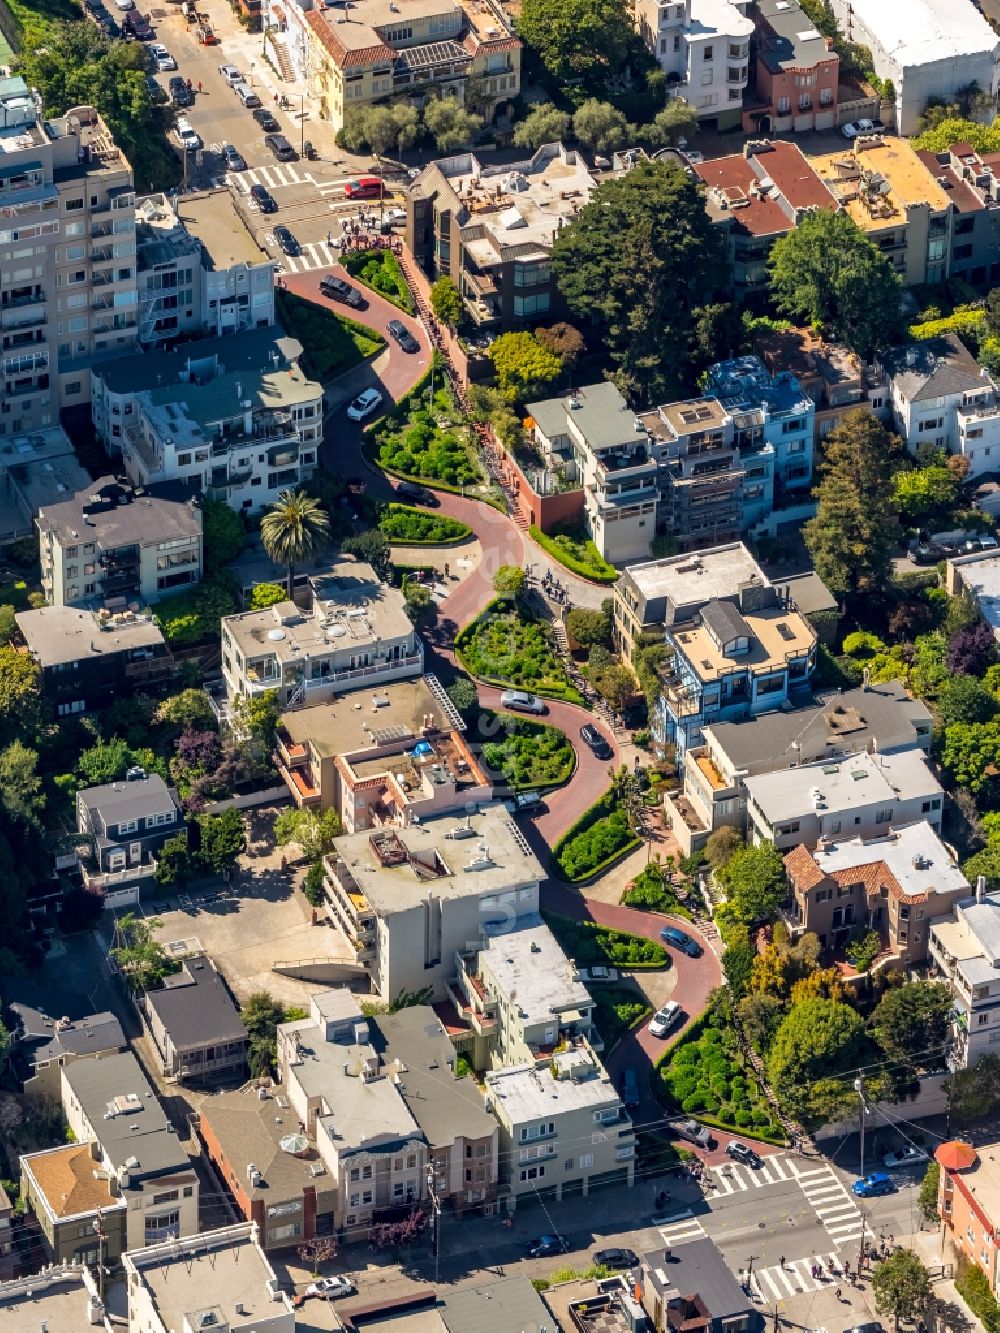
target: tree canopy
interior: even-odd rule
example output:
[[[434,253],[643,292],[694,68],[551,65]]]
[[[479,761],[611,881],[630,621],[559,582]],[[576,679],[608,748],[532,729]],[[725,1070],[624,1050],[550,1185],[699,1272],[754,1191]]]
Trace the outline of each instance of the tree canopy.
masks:
[[[247,848],[246,829],[240,812],[231,806],[220,815],[202,815],[198,817],[201,839],[199,856],[206,868],[218,875],[225,875],[234,867],[239,857]]]
[[[312,861],[331,849],[335,838],[342,832],[341,819],[333,808],[322,811],[290,806],[281,811],[274,821],[274,838],[279,847],[294,843],[298,845],[307,859]]]
[[[618,386],[637,401],[668,401],[682,396],[693,387],[696,364],[696,323],[698,308],[709,301],[725,270],[724,241],[705,210],[703,199],[694,181],[672,163],[646,160],[622,176],[603,182],[577,216],[557,233],[550,261],[561,292],[573,314],[591,322],[605,343],[616,366]]]
[[[461,296],[453,280],[447,275],[442,275],[433,284],[430,290],[431,307],[435,316],[450,328],[456,327],[462,319],[464,308]]]
[[[821,998],[813,998],[793,1006],[782,1021],[768,1055],[767,1072],[775,1092],[792,1114],[812,1123],[839,1115],[847,1102],[856,1101],[856,1093],[834,1076],[855,1064],[864,1040],[864,1021],[854,1009],[844,1003]]]
[[[818,324],[866,358],[892,340],[901,323],[901,281],[889,261],[845,212],[814,211],[801,218],[798,224],[775,242],[768,261],[771,297],[779,312],[799,321]]]
[[[940,1063],[944,1044],[948,1036],[953,999],[949,985],[943,982],[916,981],[886,991],[869,1020],[869,1028],[883,1050],[892,1059],[926,1066]]]
[[[550,103],[544,102],[535,104],[524,118],[514,127],[513,140],[515,146],[535,151],[544,144],[560,142],[566,139],[570,128],[571,118],[569,114],[559,109]]]
[[[738,848],[715,874],[725,891],[739,920],[749,925],[770,920],[777,906],[786,895],[786,886],[783,861],[781,855],[771,843]]]
[[[602,91],[623,71],[628,56],[633,30],[631,9],[626,0],[524,0],[517,26],[520,37],[536,51],[549,74],[560,83],[578,81],[592,91]]]
[[[162,945],[152,935],[163,923],[157,918],[140,919],[131,914],[126,914],[117,922],[116,943],[108,952],[118,965],[134,991],[145,991],[155,988],[163,978],[179,971],[180,963],[167,955]]]
[[[494,366],[500,391],[509,403],[524,402],[535,395],[544,392],[561,377],[563,370],[563,359],[543,345],[533,333],[524,330],[501,334],[491,345],[488,354]]]
[[[893,1315],[895,1330],[899,1329],[900,1320],[912,1320],[925,1312],[932,1299],[932,1288],[929,1272],[917,1254],[910,1250],[900,1248],[874,1267],[871,1274],[871,1286],[877,1313]]]
[[[889,463],[900,444],[871,413],[860,409],[848,412],[826,438],[819,486],[816,490],[817,512],[804,526],[804,538],[818,574],[837,597],[846,597],[882,590],[890,581],[897,528]]]
[[[294,566],[313,558],[322,548],[329,534],[329,519],[318,500],[304,491],[287,490],[281,494],[265,513],[261,522],[261,540],[268,555],[274,562],[287,566],[287,590],[289,599],[293,596],[294,582]]]

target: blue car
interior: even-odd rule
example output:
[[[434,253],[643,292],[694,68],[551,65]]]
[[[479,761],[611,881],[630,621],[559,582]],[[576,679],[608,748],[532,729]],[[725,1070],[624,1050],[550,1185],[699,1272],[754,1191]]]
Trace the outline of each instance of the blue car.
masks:
[[[854,1194],[860,1197],[872,1197],[889,1194],[895,1192],[897,1187],[893,1179],[886,1172],[876,1172],[855,1181],[852,1187]]]
[[[690,957],[695,958],[700,957],[703,952],[701,945],[690,936],[678,928],[668,925],[661,930],[660,937],[666,943],[678,949]]]

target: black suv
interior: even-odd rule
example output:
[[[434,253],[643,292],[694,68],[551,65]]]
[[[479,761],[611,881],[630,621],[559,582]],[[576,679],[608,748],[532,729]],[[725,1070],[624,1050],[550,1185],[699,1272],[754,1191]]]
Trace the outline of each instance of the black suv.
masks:
[[[359,290],[338,276],[330,274],[323,277],[320,282],[319,287],[321,294],[333,300],[341,300],[353,308],[360,309],[367,306],[367,302]]]
[[[253,110],[252,113],[253,118],[261,127],[266,133],[277,132],[280,128],[279,123],[269,109],[262,107]]]
[[[419,342],[399,319],[391,319],[387,325],[387,331],[404,352],[413,354],[419,351]]]
[[[592,1257],[595,1265],[611,1270],[626,1270],[638,1267],[640,1260],[634,1250],[619,1247],[596,1250]]]
[[[432,492],[412,482],[402,481],[396,485],[396,498],[411,503],[420,504],[426,507],[437,507],[439,503],[437,496]]]
[[[609,760],[613,758],[613,750],[608,742],[593,724],[588,723],[581,728],[580,737],[598,759]]]
[[[251,188],[249,197],[257,206],[261,213],[272,213],[277,211],[277,203],[265,187],[255,183]]]
[[[279,161],[289,161],[296,160],[298,155],[285,136],[279,133],[268,133],[265,137],[264,143]]]
[[[178,75],[174,75],[169,80],[168,87],[171,101],[178,106],[187,106],[193,104],[194,100],[193,92],[188,86],[186,80]]]
[[[301,254],[301,247],[289,228],[283,225],[274,227],[274,238],[285,255],[294,256]]]

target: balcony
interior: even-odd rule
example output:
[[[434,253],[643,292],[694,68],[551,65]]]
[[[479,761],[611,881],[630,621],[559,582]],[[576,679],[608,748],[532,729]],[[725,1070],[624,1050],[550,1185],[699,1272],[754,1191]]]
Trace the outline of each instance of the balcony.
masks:
[[[148,861],[115,870],[102,871],[91,866],[86,862],[81,862],[80,869],[86,889],[93,891],[107,891],[137,882],[145,882],[154,878],[157,868],[155,858]]]
[[[279,727],[276,733],[276,743],[279,756],[286,766],[290,768],[297,767],[305,764],[308,758],[308,748],[304,743],[292,741],[285,729]]]

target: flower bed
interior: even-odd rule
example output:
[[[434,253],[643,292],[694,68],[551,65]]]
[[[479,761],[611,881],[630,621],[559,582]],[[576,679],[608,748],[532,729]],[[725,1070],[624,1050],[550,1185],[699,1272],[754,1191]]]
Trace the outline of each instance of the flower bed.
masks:
[[[483,477],[473,453],[467,427],[461,421],[461,414],[447,388],[438,388],[429,404],[425,396],[413,393],[399,403],[396,410],[379,421],[370,433],[379,466],[396,475],[419,481],[442,483],[452,489],[479,484]]]
[[[587,921],[580,921],[543,911],[542,915],[563,950],[579,967],[610,966],[626,970],[660,970],[670,967],[670,958],[665,948],[657,942],[642,937]]]
[[[499,597],[489,605],[484,612],[455,636],[455,651],[461,665],[472,675],[491,683],[521,688],[537,694],[580,704],[583,699],[572,685],[562,662],[552,645],[551,632],[545,624],[531,618],[517,605]]]
[[[547,534],[533,524],[529,529],[529,535],[541,548],[572,573],[594,582],[612,584],[619,578],[619,572],[602,557],[593,541],[582,532],[566,532]]]
[[[333,311],[286,291],[279,290],[275,293],[278,319],[287,332],[300,341],[303,347],[303,367],[306,373],[318,381],[324,383],[374,355],[385,346],[384,339],[373,329],[345,318]]]
[[[618,787],[614,785],[584,813],[556,843],[552,850],[553,864],[561,877],[570,881],[578,881],[595,875],[641,844],[641,839],[634,833],[620,804]]]
[[[501,772],[505,780],[518,791],[557,786],[567,781],[574,770],[575,754],[572,744],[558,728],[512,714],[503,713],[498,716],[506,732],[505,740],[486,743],[482,755],[490,767]]]
[[[383,510],[378,519],[379,529],[390,542],[399,544],[429,546],[454,544],[468,540],[473,533],[469,526],[448,516],[432,514],[420,509],[397,503],[389,503]]]
[[[342,265],[353,277],[408,314],[414,314],[416,307],[402,270],[394,254],[388,249],[344,253],[341,260]]]

